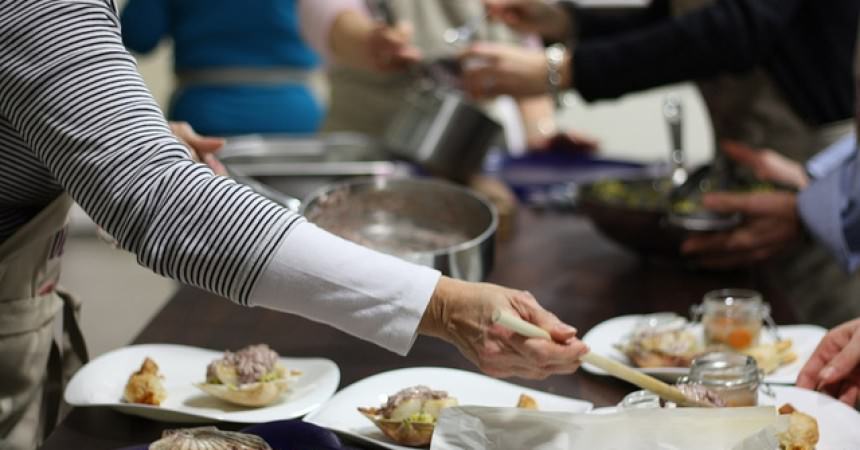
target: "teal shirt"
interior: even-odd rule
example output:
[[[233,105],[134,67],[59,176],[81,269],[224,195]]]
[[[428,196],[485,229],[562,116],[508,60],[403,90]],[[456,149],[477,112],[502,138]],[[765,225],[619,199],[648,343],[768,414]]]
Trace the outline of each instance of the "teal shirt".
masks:
[[[319,66],[319,57],[301,40],[297,15],[297,0],[129,0],[122,14],[123,41],[130,50],[139,53],[151,52],[164,38],[172,38],[174,45],[174,66],[177,71],[226,68],[281,68],[312,70]],[[253,133],[281,133],[304,134],[317,132],[325,113],[310,89],[300,84],[260,85],[201,85],[183,89],[174,95],[169,114],[171,119],[187,121],[200,132],[215,135],[231,135]]]

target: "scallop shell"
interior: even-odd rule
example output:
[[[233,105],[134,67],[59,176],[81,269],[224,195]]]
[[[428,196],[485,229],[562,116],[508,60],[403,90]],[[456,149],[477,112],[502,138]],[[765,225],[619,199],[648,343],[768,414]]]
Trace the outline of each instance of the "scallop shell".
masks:
[[[380,413],[378,408],[357,408],[361,413],[370,420],[390,439],[399,444],[414,447],[425,447],[429,445],[435,428],[435,424],[425,423],[418,423],[407,421],[400,421],[385,419]]]
[[[196,384],[197,387],[209,394],[225,401],[243,406],[254,407],[261,407],[269,405],[277,401],[289,388],[290,380],[286,379],[245,384],[237,387],[233,387],[222,384],[200,383]]]
[[[272,450],[270,446],[260,437],[253,435],[235,432],[221,431],[214,427],[194,428],[165,431],[162,439],[150,445],[148,450]]]

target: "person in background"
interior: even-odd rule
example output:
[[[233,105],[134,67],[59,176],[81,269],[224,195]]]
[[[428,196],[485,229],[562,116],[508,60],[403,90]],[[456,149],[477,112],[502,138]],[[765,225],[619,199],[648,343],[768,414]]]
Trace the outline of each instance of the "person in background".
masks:
[[[302,31],[307,41],[328,61],[332,95],[330,109],[324,129],[331,131],[358,131],[373,136],[381,136],[409,93],[416,91],[420,78],[409,69],[419,62],[443,58],[454,60],[464,42],[454,46],[444,40],[445,31],[479,20],[476,39],[483,41],[504,42],[519,47],[538,46],[535,39],[516,34],[503,26],[487,24],[483,18],[486,13],[479,1],[450,0],[388,0],[389,5],[399,23],[395,27],[376,21],[363,0],[305,0],[300,3]],[[533,96],[520,97],[516,102],[516,108],[495,107],[489,109],[505,124],[508,146],[517,150],[546,148],[552,138],[561,137],[576,145],[590,149],[597,143],[582,134],[560,133],[555,120],[555,107],[551,98],[544,93]]]
[[[855,89],[851,76],[860,7],[860,0],[837,0],[826,2],[803,0],[653,0],[648,7],[622,12],[611,12],[581,8],[569,2],[545,2],[537,0],[484,0],[491,14],[520,31],[537,32],[549,42],[568,43],[556,75],[561,88],[575,88],[587,101],[612,98],[628,93],[682,81],[695,81],[704,97],[718,141],[733,140],[754,148],[773,148],[797,162],[804,162],[854,129],[853,101]],[[799,320],[830,327],[860,315],[860,276],[845,273],[821,243],[793,238],[790,245],[779,247],[781,251],[748,253],[748,257],[705,261],[721,268],[752,267],[764,287],[789,299]],[[484,98],[499,94],[529,96],[547,92],[549,67],[543,53],[521,49],[477,44],[463,54],[463,58],[484,58],[489,64],[466,70],[465,83],[473,96]],[[688,243],[687,253],[696,252]]]
[[[258,133],[313,134],[319,129],[324,117],[324,107],[317,89],[321,76],[318,72],[319,58],[303,41],[300,35],[296,0],[261,0],[248,3],[229,0],[129,0],[121,15],[123,42],[131,51],[143,54],[153,51],[163,39],[171,38],[174,45],[174,66],[177,84],[169,109],[171,120],[186,121],[203,134],[222,136]]]
[[[540,306],[530,294],[493,285],[457,281],[432,270],[351,243],[327,233],[299,216],[191,159],[191,152],[175,137],[147,89],[121,39],[118,14],[112,0],[17,0],[4,2],[0,14],[0,224],[0,416],[0,448],[7,450],[34,450],[55,424],[44,411],[58,408],[59,397],[51,399],[45,386],[63,356],[54,338],[59,324],[69,327],[70,303],[57,287],[67,211],[74,200],[126,250],[136,255],[139,263],[164,276],[227,298],[241,305],[290,313],[328,324],[400,354],[407,354],[419,333],[449,341],[483,371],[494,376],[538,378],[575,371],[587,347],[575,338],[576,331]],[[526,339],[493,325],[493,312],[506,310],[550,331],[555,340]]]

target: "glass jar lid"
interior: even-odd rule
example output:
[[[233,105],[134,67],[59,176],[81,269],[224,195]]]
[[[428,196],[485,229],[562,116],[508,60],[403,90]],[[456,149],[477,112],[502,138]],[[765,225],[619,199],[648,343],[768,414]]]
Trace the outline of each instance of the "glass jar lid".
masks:
[[[743,354],[728,352],[712,352],[695,359],[691,367],[688,379],[692,384],[700,384],[709,388],[726,389],[749,385],[756,388],[761,381],[761,373],[754,358]]]

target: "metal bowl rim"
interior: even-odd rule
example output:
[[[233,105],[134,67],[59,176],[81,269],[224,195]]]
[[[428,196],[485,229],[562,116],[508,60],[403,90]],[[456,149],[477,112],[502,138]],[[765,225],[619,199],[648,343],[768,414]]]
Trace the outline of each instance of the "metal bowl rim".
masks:
[[[433,250],[403,253],[402,256],[445,256],[480,247],[486,242],[491,241],[497,230],[499,221],[497,209],[483,194],[447,181],[425,178],[411,178],[361,177],[356,179],[347,180],[322,187],[312,192],[303,200],[299,213],[305,216],[310,205],[323,196],[339,189],[370,185],[375,186],[387,186],[395,184],[421,184],[441,189],[447,189],[472,198],[487,209],[490,215],[490,222],[482,232],[476,237],[449,247]]]

